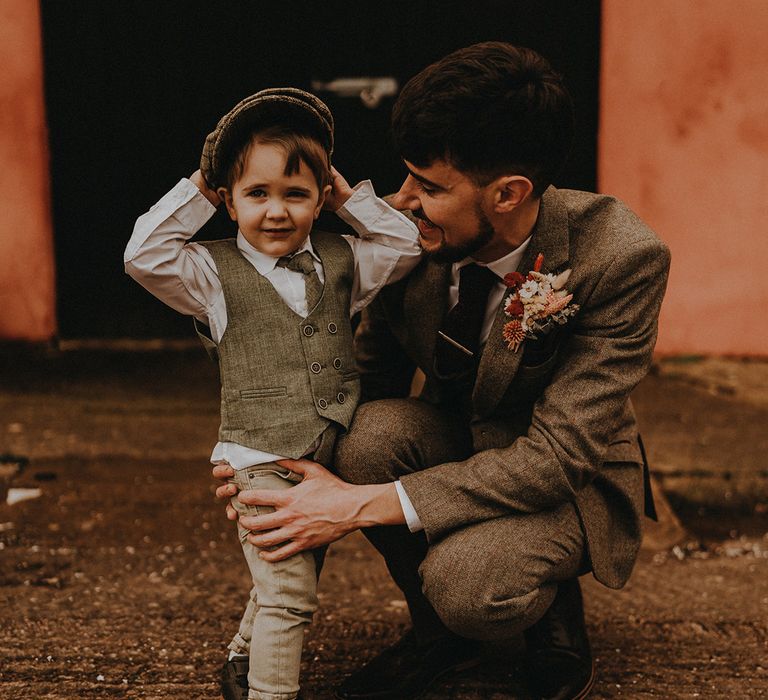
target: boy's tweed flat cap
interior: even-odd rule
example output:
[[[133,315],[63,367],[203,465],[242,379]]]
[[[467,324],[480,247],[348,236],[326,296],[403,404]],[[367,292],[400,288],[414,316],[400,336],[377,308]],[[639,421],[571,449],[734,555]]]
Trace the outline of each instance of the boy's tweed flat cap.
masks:
[[[334,123],[330,110],[318,97],[297,88],[270,88],[258,92],[244,99],[220,119],[214,130],[206,138],[200,164],[201,173],[213,189],[225,185],[224,176],[231,159],[255,131],[275,125],[285,125],[316,137],[325,148],[330,158],[334,143]]]

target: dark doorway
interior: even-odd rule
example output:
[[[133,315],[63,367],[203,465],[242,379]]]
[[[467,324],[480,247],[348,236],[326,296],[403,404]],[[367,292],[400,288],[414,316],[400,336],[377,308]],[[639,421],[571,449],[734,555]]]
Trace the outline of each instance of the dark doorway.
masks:
[[[290,85],[311,89],[312,82],[352,76],[393,76],[401,85],[421,68],[458,47],[485,40],[503,40],[537,49],[565,76],[577,102],[578,134],[570,165],[557,184],[582,189],[595,189],[600,0],[514,0],[358,2],[299,0],[289,3],[260,3],[249,1],[153,0],[42,0],[46,90],[51,150],[51,167],[58,283],[58,315],[62,338],[175,337],[191,335],[191,323],[149,296],[122,272],[122,253],[136,219],[180,179],[196,169],[203,140],[220,116],[241,98],[264,87]],[[334,112],[337,125],[336,166],[353,182],[369,176],[381,194],[397,188],[404,172],[388,141],[388,124],[393,98],[385,98],[376,109],[369,109],[358,99],[323,95]],[[219,214],[200,232],[202,237],[218,237],[231,228]]]

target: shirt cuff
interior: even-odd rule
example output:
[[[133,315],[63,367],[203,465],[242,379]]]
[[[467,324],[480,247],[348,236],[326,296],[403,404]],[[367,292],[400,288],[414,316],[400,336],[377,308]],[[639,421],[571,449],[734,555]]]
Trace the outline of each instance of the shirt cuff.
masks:
[[[410,499],[406,493],[400,481],[398,480],[394,482],[397,493],[406,521],[407,526],[411,532],[417,532],[424,529],[417,513],[416,512]]]
[[[188,178],[182,178],[178,183],[144,214],[137,219],[134,230],[124,253],[124,262],[128,263],[134,258],[150,236],[168,219],[174,216],[187,232],[187,238],[193,236],[215,213],[216,209],[195,185]]]
[[[217,209],[205,196],[195,184],[187,178],[182,178],[172,192],[175,191],[180,203],[180,205],[174,213],[188,215],[190,219],[189,223],[198,229],[214,215]],[[194,205],[190,208],[182,206],[190,203]]]
[[[352,227],[361,238],[367,239],[380,237],[385,240],[388,236],[376,236],[375,229],[383,228],[391,236],[396,236],[408,241],[417,247],[418,229],[404,214],[392,207],[376,195],[373,185],[370,180],[364,180],[356,185],[352,195],[336,212],[339,217]]]

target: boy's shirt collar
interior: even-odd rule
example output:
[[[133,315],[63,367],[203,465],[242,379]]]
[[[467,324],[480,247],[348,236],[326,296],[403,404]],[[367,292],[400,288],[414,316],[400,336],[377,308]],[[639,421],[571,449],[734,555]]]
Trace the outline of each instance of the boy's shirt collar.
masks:
[[[240,231],[238,231],[237,238],[237,247],[244,256],[255,268],[259,274],[265,276],[272,272],[275,268],[279,257],[275,257],[264,254],[250,244]],[[322,262],[314,250],[311,243],[309,235],[304,242],[292,255],[305,251],[309,251],[315,261]]]

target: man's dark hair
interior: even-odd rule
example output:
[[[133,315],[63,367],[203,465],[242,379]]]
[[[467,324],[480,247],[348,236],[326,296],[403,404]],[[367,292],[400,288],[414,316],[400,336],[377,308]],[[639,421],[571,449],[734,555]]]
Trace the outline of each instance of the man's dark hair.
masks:
[[[407,83],[400,94],[393,109],[392,126],[395,143],[402,157],[419,167],[427,167],[437,160],[444,160],[483,186],[502,174],[520,174],[532,180],[534,196],[540,196],[562,168],[569,152],[573,133],[573,108],[570,96],[561,78],[544,58],[532,50],[500,42],[485,42],[458,50],[424,69]]]

